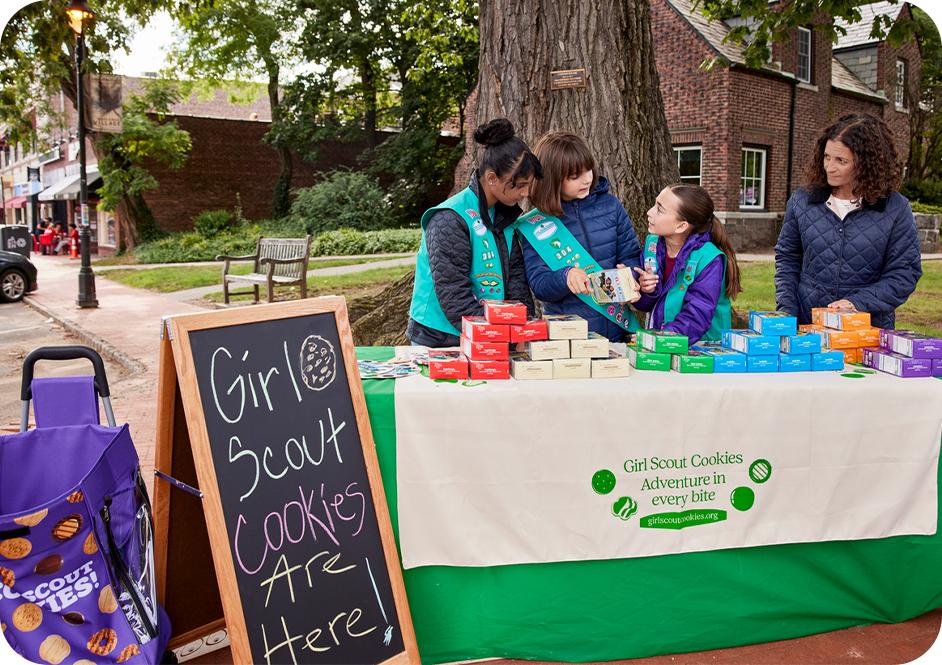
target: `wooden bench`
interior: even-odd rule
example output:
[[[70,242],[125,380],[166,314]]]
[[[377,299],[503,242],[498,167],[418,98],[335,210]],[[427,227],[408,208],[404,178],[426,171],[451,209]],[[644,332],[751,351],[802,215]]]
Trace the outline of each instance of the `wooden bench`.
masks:
[[[269,238],[259,237],[255,254],[243,256],[217,256],[216,261],[224,261],[223,278],[224,302],[230,303],[229,283],[246,283],[253,285],[254,297],[253,304],[259,302],[259,289],[262,284],[266,285],[268,302],[274,302],[274,285],[284,286],[299,285],[302,298],[306,298],[307,292],[306,274],[308,269],[311,235],[304,238]],[[230,263],[241,261],[254,261],[253,272],[243,275],[229,274]]]

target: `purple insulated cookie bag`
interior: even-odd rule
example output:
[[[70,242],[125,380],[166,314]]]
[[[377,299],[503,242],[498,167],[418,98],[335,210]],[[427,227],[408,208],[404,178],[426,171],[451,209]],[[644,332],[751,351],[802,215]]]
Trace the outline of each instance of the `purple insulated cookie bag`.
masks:
[[[83,346],[37,348],[26,357],[23,371],[21,432],[0,437],[0,620],[4,638],[22,657],[37,663],[72,665],[76,662],[150,664],[161,662],[170,631],[169,619],[157,603],[154,575],[152,514],[137,455],[127,425],[116,427],[104,367],[99,353]],[[96,376],[32,379],[34,365],[37,360],[63,360],[87,358],[94,366]],[[109,426],[99,425],[98,395],[105,409]],[[31,399],[37,427],[26,432]]]

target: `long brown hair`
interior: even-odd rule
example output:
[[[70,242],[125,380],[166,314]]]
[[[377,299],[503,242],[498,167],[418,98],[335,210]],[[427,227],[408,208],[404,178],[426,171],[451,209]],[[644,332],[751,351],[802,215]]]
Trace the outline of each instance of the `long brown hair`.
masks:
[[[714,213],[714,202],[706,190],[699,186],[684,184],[671,185],[671,191],[679,200],[678,217],[690,225],[693,233],[710,233],[712,242],[726,255],[726,295],[731,299],[735,298],[741,290],[740,273],[735,252],[726,233],[723,225]]]
[[[829,187],[823,163],[826,145],[829,140],[842,142],[855,156],[855,184],[853,194],[871,204],[897,190],[901,176],[901,169],[892,133],[884,120],[867,113],[844,115],[824,130],[817,140],[805,173],[806,186],[820,189]]]
[[[572,133],[559,131],[546,133],[535,146],[534,151],[542,167],[544,177],[531,185],[529,197],[531,203],[542,212],[550,215],[559,216],[563,215],[561,196],[562,183],[567,177],[580,174],[591,169],[593,173],[593,180],[590,192],[595,188],[598,178],[595,159],[584,139]]]

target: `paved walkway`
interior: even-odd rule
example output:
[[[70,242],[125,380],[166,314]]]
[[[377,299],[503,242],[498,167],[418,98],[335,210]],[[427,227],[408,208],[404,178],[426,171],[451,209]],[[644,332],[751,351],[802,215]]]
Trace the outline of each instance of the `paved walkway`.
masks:
[[[184,262],[168,264],[136,264],[92,265],[96,273],[114,270],[144,270],[163,267],[176,266],[216,267],[221,269],[222,263],[218,261],[200,261],[196,262]],[[341,260],[370,259],[381,257],[390,259],[397,258],[414,257],[416,253],[406,252],[402,253],[376,254],[370,255],[344,255],[311,257],[309,261],[311,266],[323,262]]]
[[[131,371],[131,377],[114,383],[112,397],[117,420],[130,423],[146,478],[152,478],[156,421],[156,390],[161,316],[206,311],[194,305],[182,302],[170,296],[132,288],[102,278],[96,281],[99,309],[79,309],[76,305],[78,263],[64,258],[36,256],[34,260],[39,270],[40,290],[27,298],[31,306],[58,322],[85,343],[102,351],[107,365],[119,362]],[[942,610],[936,610],[908,622],[892,625],[879,624],[779,642],[705,652],[632,660],[633,665],[699,665],[703,663],[717,663],[743,665],[794,663],[812,664],[839,663],[904,663],[923,653],[938,636]],[[227,649],[194,661],[202,664],[232,662]],[[506,665],[515,661],[491,661]]]

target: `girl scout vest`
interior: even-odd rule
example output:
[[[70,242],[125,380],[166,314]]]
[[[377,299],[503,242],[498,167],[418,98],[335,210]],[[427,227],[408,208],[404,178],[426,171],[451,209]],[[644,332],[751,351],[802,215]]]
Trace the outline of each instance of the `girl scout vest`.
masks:
[[[708,242],[690,253],[684,271],[664,297],[664,323],[674,320],[680,312],[687,291],[701,271],[706,266],[718,256],[723,256],[724,272],[721,291],[709,330],[703,335],[702,340],[720,340],[722,330],[731,328],[731,304],[725,290],[725,272],[726,256],[713,242]],[[656,266],[657,255],[658,235],[648,235],[645,240],[644,253],[644,266],[649,265],[649,261],[653,261]],[[665,280],[670,276],[662,276]]]
[[[500,300],[505,299],[502,267],[493,232],[483,221],[478,210],[479,198],[469,187],[453,196],[438,206],[427,210],[421,218],[422,238],[417,258],[414,287],[410,310],[410,317],[424,326],[458,336],[460,332],[449,322],[442,309],[435,292],[430,266],[425,231],[427,223],[438,210],[452,210],[462,218],[469,228],[472,256],[472,262],[470,278],[472,289],[477,299]],[[511,225],[503,231],[509,254],[512,248],[515,226]]]
[[[569,266],[582,268],[588,275],[602,270],[595,260],[576,239],[561,220],[535,209],[517,219],[517,229],[537,252],[551,270],[555,271]],[[599,304],[591,296],[583,294],[575,294],[585,304],[602,315],[622,329],[633,332],[640,328],[637,319],[631,312],[627,304],[611,303]]]

